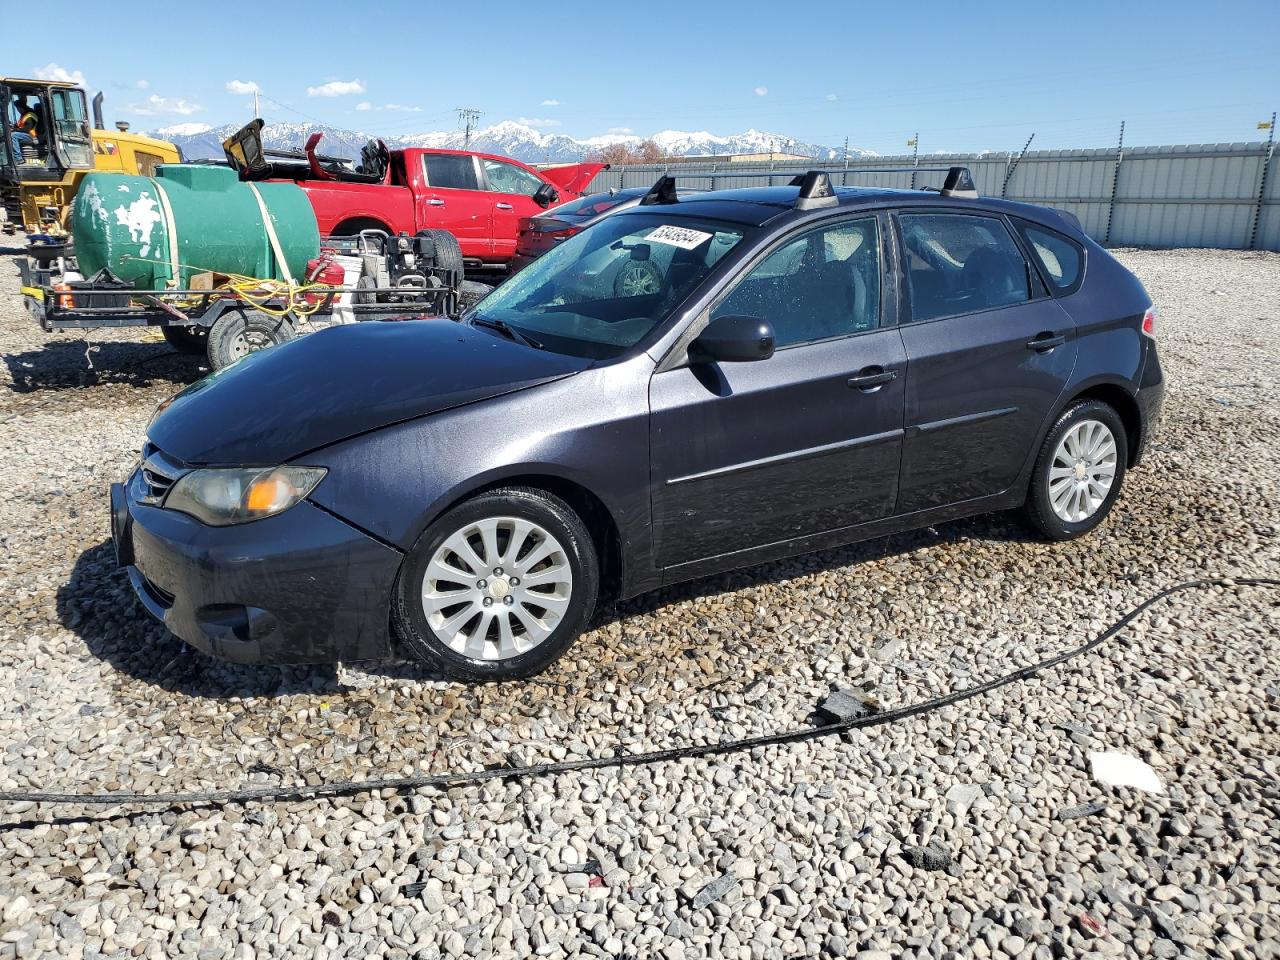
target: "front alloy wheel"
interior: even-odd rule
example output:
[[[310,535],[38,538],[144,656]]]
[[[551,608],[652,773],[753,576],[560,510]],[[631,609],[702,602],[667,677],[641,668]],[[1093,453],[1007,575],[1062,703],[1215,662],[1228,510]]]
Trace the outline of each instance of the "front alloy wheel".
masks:
[[[397,584],[393,614],[397,635],[410,653],[456,679],[475,681],[515,679],[537,673],[554,661],[586,627],[596,603],[599,573],[594,541],[580,518],[563,500],[545,491],[526,487],[510,487],[482,493],[445,513],[427,529],[406,558]]]
[[[456,653],[478,660],[506,660],[528,652],[551,636],[569,606],[573,592],[573,573],[565,550],[555,536],[537,523],[518,517],[487,517],[459,528],[436,549],[423,580],[421,595],[424,616],[436,637]]]

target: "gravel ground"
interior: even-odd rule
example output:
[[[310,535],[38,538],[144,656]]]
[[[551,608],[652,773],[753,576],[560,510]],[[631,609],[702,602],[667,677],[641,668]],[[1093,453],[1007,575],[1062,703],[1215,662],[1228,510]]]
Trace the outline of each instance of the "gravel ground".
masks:
[[[0,805],[0,956],[436,957],[440,956],[829,957],[1280,956],[1279,607],[1274,592],[1225,589],[1174,597],[1096,653],[984,697],[888,727],[728,756],[415,794],[155,812]],[[396,662],[309,670],[232,667],[191,654],[145,617],[110,558],[105,485],[127,470],[155,403],[201,373],[194,363],[134,334],[97,332],[88,340],[43,335],[21,310],[12,258],[0,258],[0,713],[0,790],[197,789],[468,769],[713,741],[813,723],[814,707],[834,688],[858,689],[886,707],[921,701],[1080,643],[1146,594],[1189,576],[1280,575],[1280,255],[1204,251],[1121,251],[1162,308],[1159,337],[1170,390],[1162,429],[1107,524],[1088,539],[1058,546],[1033,541],[1007,516],[975,519],[755,568],[638,599],[608,617],[547,674],[527,682],[468,689]],[[1090,753],[1120,750],[1151,764],[1165,792],[1105,786],[1090,776]]]

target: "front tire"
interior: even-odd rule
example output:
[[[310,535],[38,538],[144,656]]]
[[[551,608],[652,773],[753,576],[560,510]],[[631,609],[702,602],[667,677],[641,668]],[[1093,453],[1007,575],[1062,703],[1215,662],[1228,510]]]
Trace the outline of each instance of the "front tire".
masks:
[[[545,491],[524,487],[506,487],[478,495],[445,513],[424,532],[405,560],[393,596],[393,621],[398,637],[414,656],[450,677],[465,681],[499,681],[523,678],[540,672],[558,658],[586,627],[595,608],[599,586],[599,568],[593,541],[583,522],[565,502]]]
[[[1126,471],[1128,444],[1124,422],[1111,406],[1096,400],[1082,400],[1069,405],[1058,417],[1045,439],[1036,460],[1023,513],[1026,520],[1033,529],[1050,540],[1065,541],[1082,536],[1104,522],[1119,494]]]

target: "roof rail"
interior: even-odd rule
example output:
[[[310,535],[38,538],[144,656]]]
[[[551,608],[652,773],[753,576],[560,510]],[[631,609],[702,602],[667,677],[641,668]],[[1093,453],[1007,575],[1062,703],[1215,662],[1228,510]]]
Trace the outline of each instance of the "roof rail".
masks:
[[[676,183],[677,179],[711,179],[714,191],[716,178],[724,177],[741,178],[790,177],[788,185],[800,187],[795,205],[796,209],[811,209],[834,205],[839,202],[829,172],[822,170],[796,171],[746,171],[719,170],[715,171],[664,173],[654,184],[640,201],[640,205],[671,204],[678,202]],[[849,174],[920,173],[947,173],[944,183],[939,192],[940,196],[970,199],[979,197],[970,169],[963,166],[903,166],[875,168],[846,168],[840,171],[845,177]]]

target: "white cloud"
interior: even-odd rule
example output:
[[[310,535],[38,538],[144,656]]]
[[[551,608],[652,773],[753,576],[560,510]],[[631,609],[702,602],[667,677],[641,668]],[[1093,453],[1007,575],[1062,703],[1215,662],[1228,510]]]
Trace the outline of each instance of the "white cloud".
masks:
[[[146,116],[164,115],[171,114],[185,116],[200,112],[204,109],[201,105],[189,102],[184,99],[172,99],[152,94],[146,101],[130,104],[126,108],[133,113]]]
[[[561,126],[561,121],[549,118],[523,117],[518,117],[517,122],[526,126],[536,128]]]
[[[829,102],[833,102],[839,99],[837,93],[828,93],[825,98]]]
[[[762,97],[766,96],[768,92],[768,88],[762,85],[754,88],[754,94],[757,96]]]
[[[355,110],[360,112],[383,111],[411,113],[422,112],[422,108],[417,106],[405,105],[394,103],[389,103],[381,105],[375,105],[368,101],[361,101],[355,105]]]
[[[607,132],[611,134],[625,134],[627,135],[635,133],[632,128],[623,126],[623,127],[610,127]]]
[[[236,79],[228,81],[225,85],[226,92],[236,95],[249,95],[261,92],[260,88],[255,81],[247,81]]]
[[[336,97],[354,94],[360,94],[365,92],[366,88],[364,81],[360,80],[343,81],[339,80],[333,80],[317,86],[307,87],[307,97]]]
[[[552,107],[560,105],[560,100],[553,98],[549,98],[551,99],[546,99],[541,102],[541,106],[548,106]]]
[[[87,84],[84,75],[80,70],[69,71],[55,62],[50,62],[44,66],[36,68],[34,72],[35,79],[57,81],[72,83],[83,86]]]
[[[150,85],[149,81],[145,79],[141,79],[136,81],[135,82],[134,87],[139,90],[144,90],[149,89]]]

